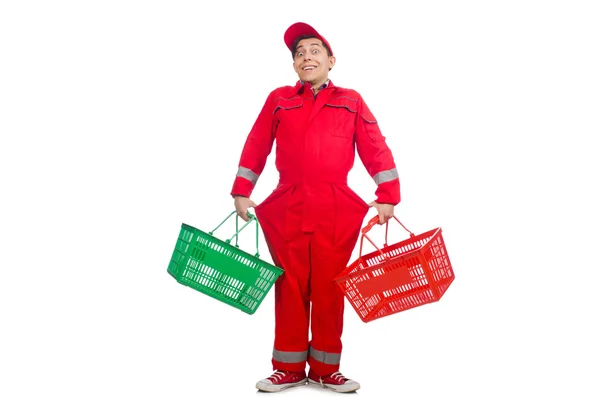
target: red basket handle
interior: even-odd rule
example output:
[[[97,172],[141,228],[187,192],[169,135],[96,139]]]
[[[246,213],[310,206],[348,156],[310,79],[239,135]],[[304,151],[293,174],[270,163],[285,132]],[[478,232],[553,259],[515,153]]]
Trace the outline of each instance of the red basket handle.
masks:
[[[373,226],[377,225],[379,222],[379,215],[375,215],[361,230],[362,236],[361,235],[360,246],[359,257],[362,257],[362,251],[363,241],[365,237],[380,253],[383,257],[387,259],[387,257],[382,251],[366,234],[371,230]],[[414,233],[409,230],[394,216],[391,217],[396,220],[410,235],[411,238],[414,237]],[[389,220],[385,222],[386,227],[384,248],[388,246],[387,242],[388,228]]]

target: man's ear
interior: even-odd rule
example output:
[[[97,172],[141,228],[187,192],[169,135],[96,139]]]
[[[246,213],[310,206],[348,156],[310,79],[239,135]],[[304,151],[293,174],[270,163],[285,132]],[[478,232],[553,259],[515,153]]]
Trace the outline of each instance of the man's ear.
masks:
[[[331,71],[334,66],[336,62],[336,58],[334,56],[330,56],[329,59],[329,70]]]

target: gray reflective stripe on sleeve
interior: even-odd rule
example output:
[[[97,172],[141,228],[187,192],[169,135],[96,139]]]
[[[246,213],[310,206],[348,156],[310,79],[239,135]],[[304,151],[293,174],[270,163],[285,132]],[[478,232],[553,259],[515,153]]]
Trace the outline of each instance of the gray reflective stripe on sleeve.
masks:
[[[329,353],[322,351],[316,350],[311,347],[309,351],[310,356],[316,360],[325,364],[336,365],[340,363],[341,358],[341,354],[335,353]]]
[[[308,351],[296,352],[284,352],[273,349],[273,359],[280,362],[287,363],[297,363],[306,361],[308,355]]]
[[[386,182],[396,179],[399,177],[398,172],[396,168],[393,168],[393,169],[382,171],[376,174],[373,178],[373,179],[377,185]]]
[[[243,167],[240,166],[236,175],[245,179],[249,180],[252,184],[256,184],[257,181],[259,176],[251,170],[247,168]]]

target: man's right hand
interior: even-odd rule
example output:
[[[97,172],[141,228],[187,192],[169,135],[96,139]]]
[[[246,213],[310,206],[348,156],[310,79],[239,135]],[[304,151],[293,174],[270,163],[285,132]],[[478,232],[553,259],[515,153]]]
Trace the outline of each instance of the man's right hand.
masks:
[[[250,198],[242,196],[234,196],[234,203],[237,215],[241,217],[246,222],[250,220],[248,216],[248,209],[251,207],[256,207],[256,205]]]

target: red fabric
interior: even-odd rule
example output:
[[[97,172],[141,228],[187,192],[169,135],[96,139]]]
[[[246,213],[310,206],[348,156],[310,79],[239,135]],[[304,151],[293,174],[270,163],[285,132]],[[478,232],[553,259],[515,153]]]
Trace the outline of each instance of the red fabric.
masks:
[[[298,22],[293,24],[288,28],[284,34],[284,41],[286,45],[292,53],[295,53],[295,49],[293,47],[294,42],[298,37],[307,35],[308,36],[313,36],[321,40],[329,49],[331,55],[333,55],[333,51],[330,45],[326,39],[321,35],[311,26],[302,22]]]
[[[393,157],[374,117],[362,98],[356,91],[337,87],[331,81],[329,86],[321,91],[314,99],[311,88],[305,89],[300,82],[294,87],[282,87],[275,90],[269,95],[255,123],[248,136],[238,165],[247,168],[259,176],[262,172],[276,139],[276,154],[275,165],[280,174],[280,182],[285,183],[299,183],[328,182],[346,184],[347,175],[354,165],[355,149],[369,174],[374,177],[377,173],[395,168]],[[399,179],[379,184],[376,191],[376,202],[397,205],[400,201],[400,190]],[[237,176],[230,194],[250,197],[254,186],[248,180]]]
[[[342,341],[344,296],[333,280],[347,265],[358,238],[359,231],[369,206],[347,186],[347,175],[354,164],[355,148],[370,176],[395,168],[395,163],[373,116],[359,94],[355,91],[336,87],[331,83],[315,97],[309,86],[282,87],[273,91],[269,96],[246,141],[239,164],[258,175],[262,172],[274,141],[276,141],[276,167],[280,174],[279,186],[255,210],[274,262],[285,270],[274,285],[276,322],[274,348],[280,352],[302,352],[313,349],[334,356],[342,354]],[[379,184],[376,193],[378,202],[397,204],[400,200],[399,181],[395,180]],[[319,375],[326,375],[339,370],[339,364],[324,363],[309,355],[307,361],[311,368]],[[234,182],[231,194],[249,197],[255,185],[239,175]],[[282,362],[273,358],[273,368],[288,371],[304,371],[307,362]]]
[[[311,348],[328,353],[341,354],[342,348],[341,338],[343,327],[344,295],[333,280],[347,266],[361,226],[369,207],[345,185],[319,183],[315,184],[283,184],[271,196],[256,207],[255,211],[267,241],[271,255],[276,265],[283,268],[284,272],[275,283],[275,335],[274,348],[279,351],[290,352],[302,352]],[[308,361],[312,369],[321,375],[338,371],[339,365],[328,365],[314,360],[309,356]],[[307,363],[286,363],[273,360],[273,368],[289,371],[303,371]],[[309,327],[313,336],[309,341]]]

